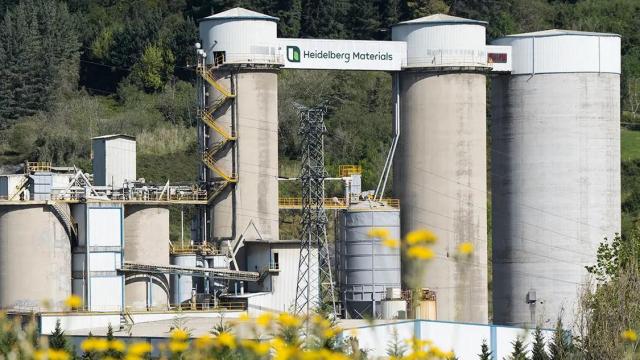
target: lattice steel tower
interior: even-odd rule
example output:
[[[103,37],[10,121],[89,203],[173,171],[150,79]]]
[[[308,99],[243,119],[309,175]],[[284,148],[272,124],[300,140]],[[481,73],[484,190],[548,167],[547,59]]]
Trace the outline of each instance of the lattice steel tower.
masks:
[[[299,263],[295,310],[295,314],[308,314],[317,307],[328,307],[332,313],[336,315],[334,286],[329,255],[326,232],[327,218],[324,207],[324,181],[326,174],[324,163],[324,145],[323,141],[326,130],[324,123],[324,115],[327,110],[323,107],[308,108],[298,105],[300,124],[300,133],[302,137],[302,167],[300,176],[302,187],[302,223],[303,227]]]

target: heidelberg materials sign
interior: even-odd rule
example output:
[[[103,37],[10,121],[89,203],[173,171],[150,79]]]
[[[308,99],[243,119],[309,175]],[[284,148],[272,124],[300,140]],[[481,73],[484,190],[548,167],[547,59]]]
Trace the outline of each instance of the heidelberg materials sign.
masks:
[[[406,43],[398,41],[368,41],[346,40],[300,39],[278,38],[278,49],[285,59],[284,68],[305,69],[366,70],[400,71],[402,67],[406,62]]]

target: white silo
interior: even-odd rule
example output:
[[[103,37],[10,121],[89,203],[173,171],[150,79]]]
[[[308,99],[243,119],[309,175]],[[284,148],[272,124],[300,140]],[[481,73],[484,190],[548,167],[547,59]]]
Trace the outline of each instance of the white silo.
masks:
[[[495,44],[512,46],[513,70],[511,75],[497,76],[492,82],[492,140],[493,296],[494,322],[506,324],[551,326],[563,311],[565,324],[572,324],[580,289],[588,274],[583,266],[595,264],[598,243],[620,231],[620,39],[619,35],[558,30],[549,30],[509,36],[496,40]]]
[[[240,8],[235,8],[201,19],[199,24],[200,36],[211,81],[207,81],[205,100],[207,107],[202,124],[204,158],[206,179],[211,184],[209,217],[211,236],[213,240],[226,240],[238,238],[245,229],[250,229],[245,238],[278,239],[278,120],[277,97],[277,72],[282,63],[282,59],[277,50],[277,18]],[[250,226],[250,221],[257,227],[259,234]]]
[[[484,322],[488,321],[487,258],[486,126],[486,84],[485,73],[488,69],[485,39],[485,22],[438,14],[397,24],[392,28],[393,40],[407,41],[407,66],[400,74],[400,139],[395,159],[393,190],[402,203],[401,222],[403,236],[412,230],[427,228],[440,237],[435,246],[435,257],[427,263],[425,279],[410,285],[408,280],[416,277],[406,258],[403,262],[403,286],[428,288],[436,292],[438,320]],[[454,258],[458,244],[472,242],[476,251],[467,259],[457,262]]]

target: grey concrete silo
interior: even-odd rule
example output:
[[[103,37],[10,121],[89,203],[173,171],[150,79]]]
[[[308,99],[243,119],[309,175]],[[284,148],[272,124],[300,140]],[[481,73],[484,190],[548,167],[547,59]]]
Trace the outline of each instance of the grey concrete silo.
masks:
[[[428,288],[436,292],[438,320],[486,322],[488,317],[487,261],[486,122],[486,81],[487,61],[484,22],[443,15],[433,15],[397,24],[393,28],[393,40],[407,41],[407,66],[400,74],[400,139],[394,162],[393,195],[399,197],[402,209],[401,222],[403,236],[412,230],[427,228],[440,237],[434,248],[436,256],[426,264],[426,276],[417,283],[408,282],[417,276],[405,257],[403,264],[403,282],[405,286]],[[476,251],[465,261],[455,261],[454,256],[458,245],[464,242],[472,242]]]
[[[235,8],[200,20],[200,37],[207,64],[216,66],[211,73],[216,82],[235,97],[223,102],[225,94],[207,82],[206,103],[209,109],[213,109],[212,118],[219,128],[204,125],[207,151],[216,152],[212,159],[219,171],[207,169],[209,181],[225,182],[224,176],[237,179],[237,183],[228,185],[218,194],[211,198],[209,217],[212,239],[225,240],[238,238],[247,227],[250,232],[245,234],[247,239],[277,239],[279,234],[278,183],[278,140],[277,71],[283,60],[277,54],[277,18],[240,8]],[[259,231],[259,235],[249,225],[251,221]],[[210,193],[216,193],[215,186]]]
[[[572,325],[580,290],[587,274],[584,265],[594,265],[597,247],[604,237],[611,237],[620,230],[620,39],[618,35],[555,30],[513,35],[497,40],[495,44],[512,46],[513,74],[494,77],[492,84],[492,164],[491,168],[493,225],[493,298],[494,321],[502,324],[552,326],[560,314],[564,313],[565,324]]]

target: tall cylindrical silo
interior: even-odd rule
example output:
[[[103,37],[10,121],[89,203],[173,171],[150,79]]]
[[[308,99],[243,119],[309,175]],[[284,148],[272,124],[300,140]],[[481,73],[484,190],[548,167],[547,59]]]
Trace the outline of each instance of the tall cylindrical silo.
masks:
[[[125,209],[124,232],[124,253],[125,261],[150,265],[169,265],[169,210],[167,206],[149,205],[127,205]],[[135,309],[144,309],[148,308],[167,309],[169,298],[169,283],[166,275],[159,274],[128,274],[125,280],[125,306]]]
[[[47,205],[12,205],[0,207],[0,308],[21,311],[62,310],[64,301],[71,293],[71,246],[69,237],[60,221]],[[64,207],[69,215],[68,205],[58,204],[57,206]],[[49,303],[49,307],[43,306]]]
[[[346,311],[344,315],[348,318],[376,318],[382,315],[381,301],[385,299],[386,288],[401,288],[400,253],[399,248],[391,248],[383,245],[380,239],[372,238],[367,234],[374,228],[388,229],[390,236],[394,239],[400,239],[400,210],[386,206],[364,202],[350,206],[339,214],[339,237],[336,249],[337,268],[341,299]]]
[[[620,39],[618,35],[555,30],[508,36],[497,40],[495,44],[512,46],[513,68],[511,75],[497,76],[492,82],[492,161],[493,263],[493,305],[495,322],[504,324],[552,326],[559,315],[563,314],[565,324],[572,325],[581,286],[586,279],[585,266],[596,263],[596,249],[605,237],[612,237],[620,231]]]
[[[171,284],[170,288],[171,290],[171,305],[178,306],[183,303],[191,301],[192,294],[192,290],[195,289],[195,283],[193,277],[185,275],[170,275]],[[186,253],[184,254],[175,254],[171,255],[171,264],[177,266],[195,268],[196,266],[196,253]]]
[[[403,283],[405,287],[429,289],[436,292],[438,320],[488,322],[487,257],[486,126],[486,82],[487,60],[485,38],[485,22],[443,15],[433,15],[397,24],[392,28],[393,40],[407,41],[407,66],[400,74],[400,138],[394,161],[393,191],[402,203],[401,223],[403,236],[413,230],[428,228],[440,238],[434,247],[435,257],[425,263],[426,270],[424,278],[416,281],[416,270],[409,258],[403,260]],[[455,257],[458,245],[470,241],[476,249],[470,257],[457,261]]]
[[[214,66],[208,69],[209,73],[222,90],[210,82],[206,82],[206,109],[212,116],[203,120],[203,131],[206,135],[205,158],[209,153],[211,161],[205,160],[208,181],[213,184],[210,190],[210,231],[214,240],[226,240],[238,238],[245,229],[249,230],[245,238],[277,239],[279,231],[278,196],[278,143],[277,70],[283,61],[277,54],[277,18],[240,8],[235,8],[200,20],[200,37],[207,64]],[[257,227],[259,234],[250,225],[251,221]]]

